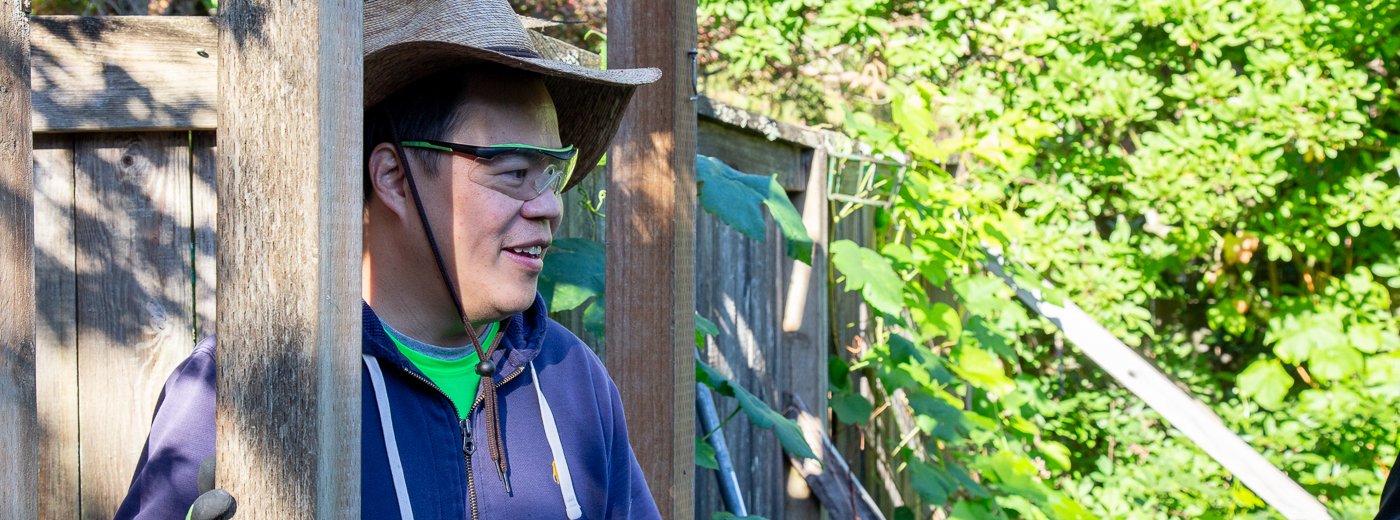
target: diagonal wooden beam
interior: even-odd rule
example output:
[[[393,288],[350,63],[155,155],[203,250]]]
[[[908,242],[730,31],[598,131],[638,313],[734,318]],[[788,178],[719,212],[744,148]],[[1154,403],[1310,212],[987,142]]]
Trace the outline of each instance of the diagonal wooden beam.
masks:
[[[35,296],[32,138],[28,117],[30,106],[28,2],[20,0],[0,0],[0,224],[5,229],[0,234],[0,418],[0,499],[0,518],[35,518],[38,514],[39,456],[40,428],[38,424],[35,371]]]
[[[985,266],[1012,288],[1023,302],[1056,325],[1070,341],[1119,383],[1160,414],[1173,426],[1238,478],[1257,495],[1286,518],[1299,520],[1326,519],[1331,518],[1325,507],[1299,485],[1263,457],[1225,425],[1216,414],[1094,320],[1068,299],[1057,305],[1045,300],[1037,287],[1022,287],[1006,270],[1006,259],[998,254],[992,252]]]

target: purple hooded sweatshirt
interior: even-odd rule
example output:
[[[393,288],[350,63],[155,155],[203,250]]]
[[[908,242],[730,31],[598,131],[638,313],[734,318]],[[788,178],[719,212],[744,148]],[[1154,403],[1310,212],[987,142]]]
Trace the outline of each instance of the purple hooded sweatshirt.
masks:
[[[568,330],[547,317],[543,301],[538,296],[531,308],[508,319],[500,346],[490,357],[496,362],[500,425],[510,472],[511,494],[507,494],[485,447],[485,420],[478,404],[462,422],[451,403],[393,344],[368,304],[363,307],[362,420],[362,519],[401,519],[399,503],[409,503],[415,519],[512,518],[567,519],[564,485],[555,480],[555,461],[541,413],[541,397],[551,410],[567,473],[579,507],[573,512],[586,519],[660,518],[629,443],[623,411],[617,389],[596,355]],[[199,463],[215,453],[215,342],[212,337],[201,342],[168,380],[157,404],[150,433],[117,520],[183,518],[196,497]],[[376,390],[382,390],[389,410],[405,489],[395,487]],[[375,383],[369,363],[376,364],[383,384]],[[236,497],[245,502],[256,498]]]

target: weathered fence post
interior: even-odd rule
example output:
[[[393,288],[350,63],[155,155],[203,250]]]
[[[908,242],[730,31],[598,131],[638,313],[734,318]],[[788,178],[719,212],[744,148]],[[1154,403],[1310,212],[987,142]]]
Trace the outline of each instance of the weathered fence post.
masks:
[[[0,215],[4,229],[0,234],[0,418],[0,499],[0,517],[20,519],[35,518],[38,513],[38,455],[40,431],[37,416],[35,368],[35,293],[33,195],[29,31],[27,18],[28,2],[21,0],[0,0],[0,184]]]
[[[609,156],[606,294],[607,365],[619,388],[631,422],[631,441],[663,518],[690,518],[693,514],[694,446],[694,244],[696,113],[691,69],[696,35],[696,0],[621,0],[608,5],[609,67],[657,67],[664,73],[659,82],[639,88]]]
[[[360,319],[362,71],[362,2],[357,0],[226,0],[220,7],[219,50],[218,213],[218,482],[240,500],[239,518],[357,518],[360,511]]]

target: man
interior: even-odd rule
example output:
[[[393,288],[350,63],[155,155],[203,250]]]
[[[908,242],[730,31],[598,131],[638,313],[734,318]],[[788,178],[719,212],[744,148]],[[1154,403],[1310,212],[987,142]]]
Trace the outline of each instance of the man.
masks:
[[[504,0],[367,0],[365,7],[365,207],[363,261],[362,518],[660,518],[628,442],[626,424],[616,388],[598,360],[575,336],[548,318],[536,288],[542,261],[562,217],[561,192],[576,183],[602,156],[634,88],[660,77],[655,69],[596,71],[538,58],[527,33]],[[214,445],[215,348],[213,338],[203,341],[169,379],[156,410],[149,439],[117,518],[226,518],[234,512],[233,499],[219,489],[209,491]]]

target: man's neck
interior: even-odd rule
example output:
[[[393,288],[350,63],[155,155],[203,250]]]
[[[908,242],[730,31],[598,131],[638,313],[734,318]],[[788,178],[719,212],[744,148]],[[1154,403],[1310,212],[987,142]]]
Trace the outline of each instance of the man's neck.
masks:
[[[366,254],[362,262],[362,296],[379,318],[401,332],[420,341],[435,345],[468,345],[471,340],[449,297],[441,279],[435,270],[425,271],[432,276],[423,276],[424,270],[406,270],[374,261]],[[494,320],[472,320],[478,334],[484,333],[486,326]]]

